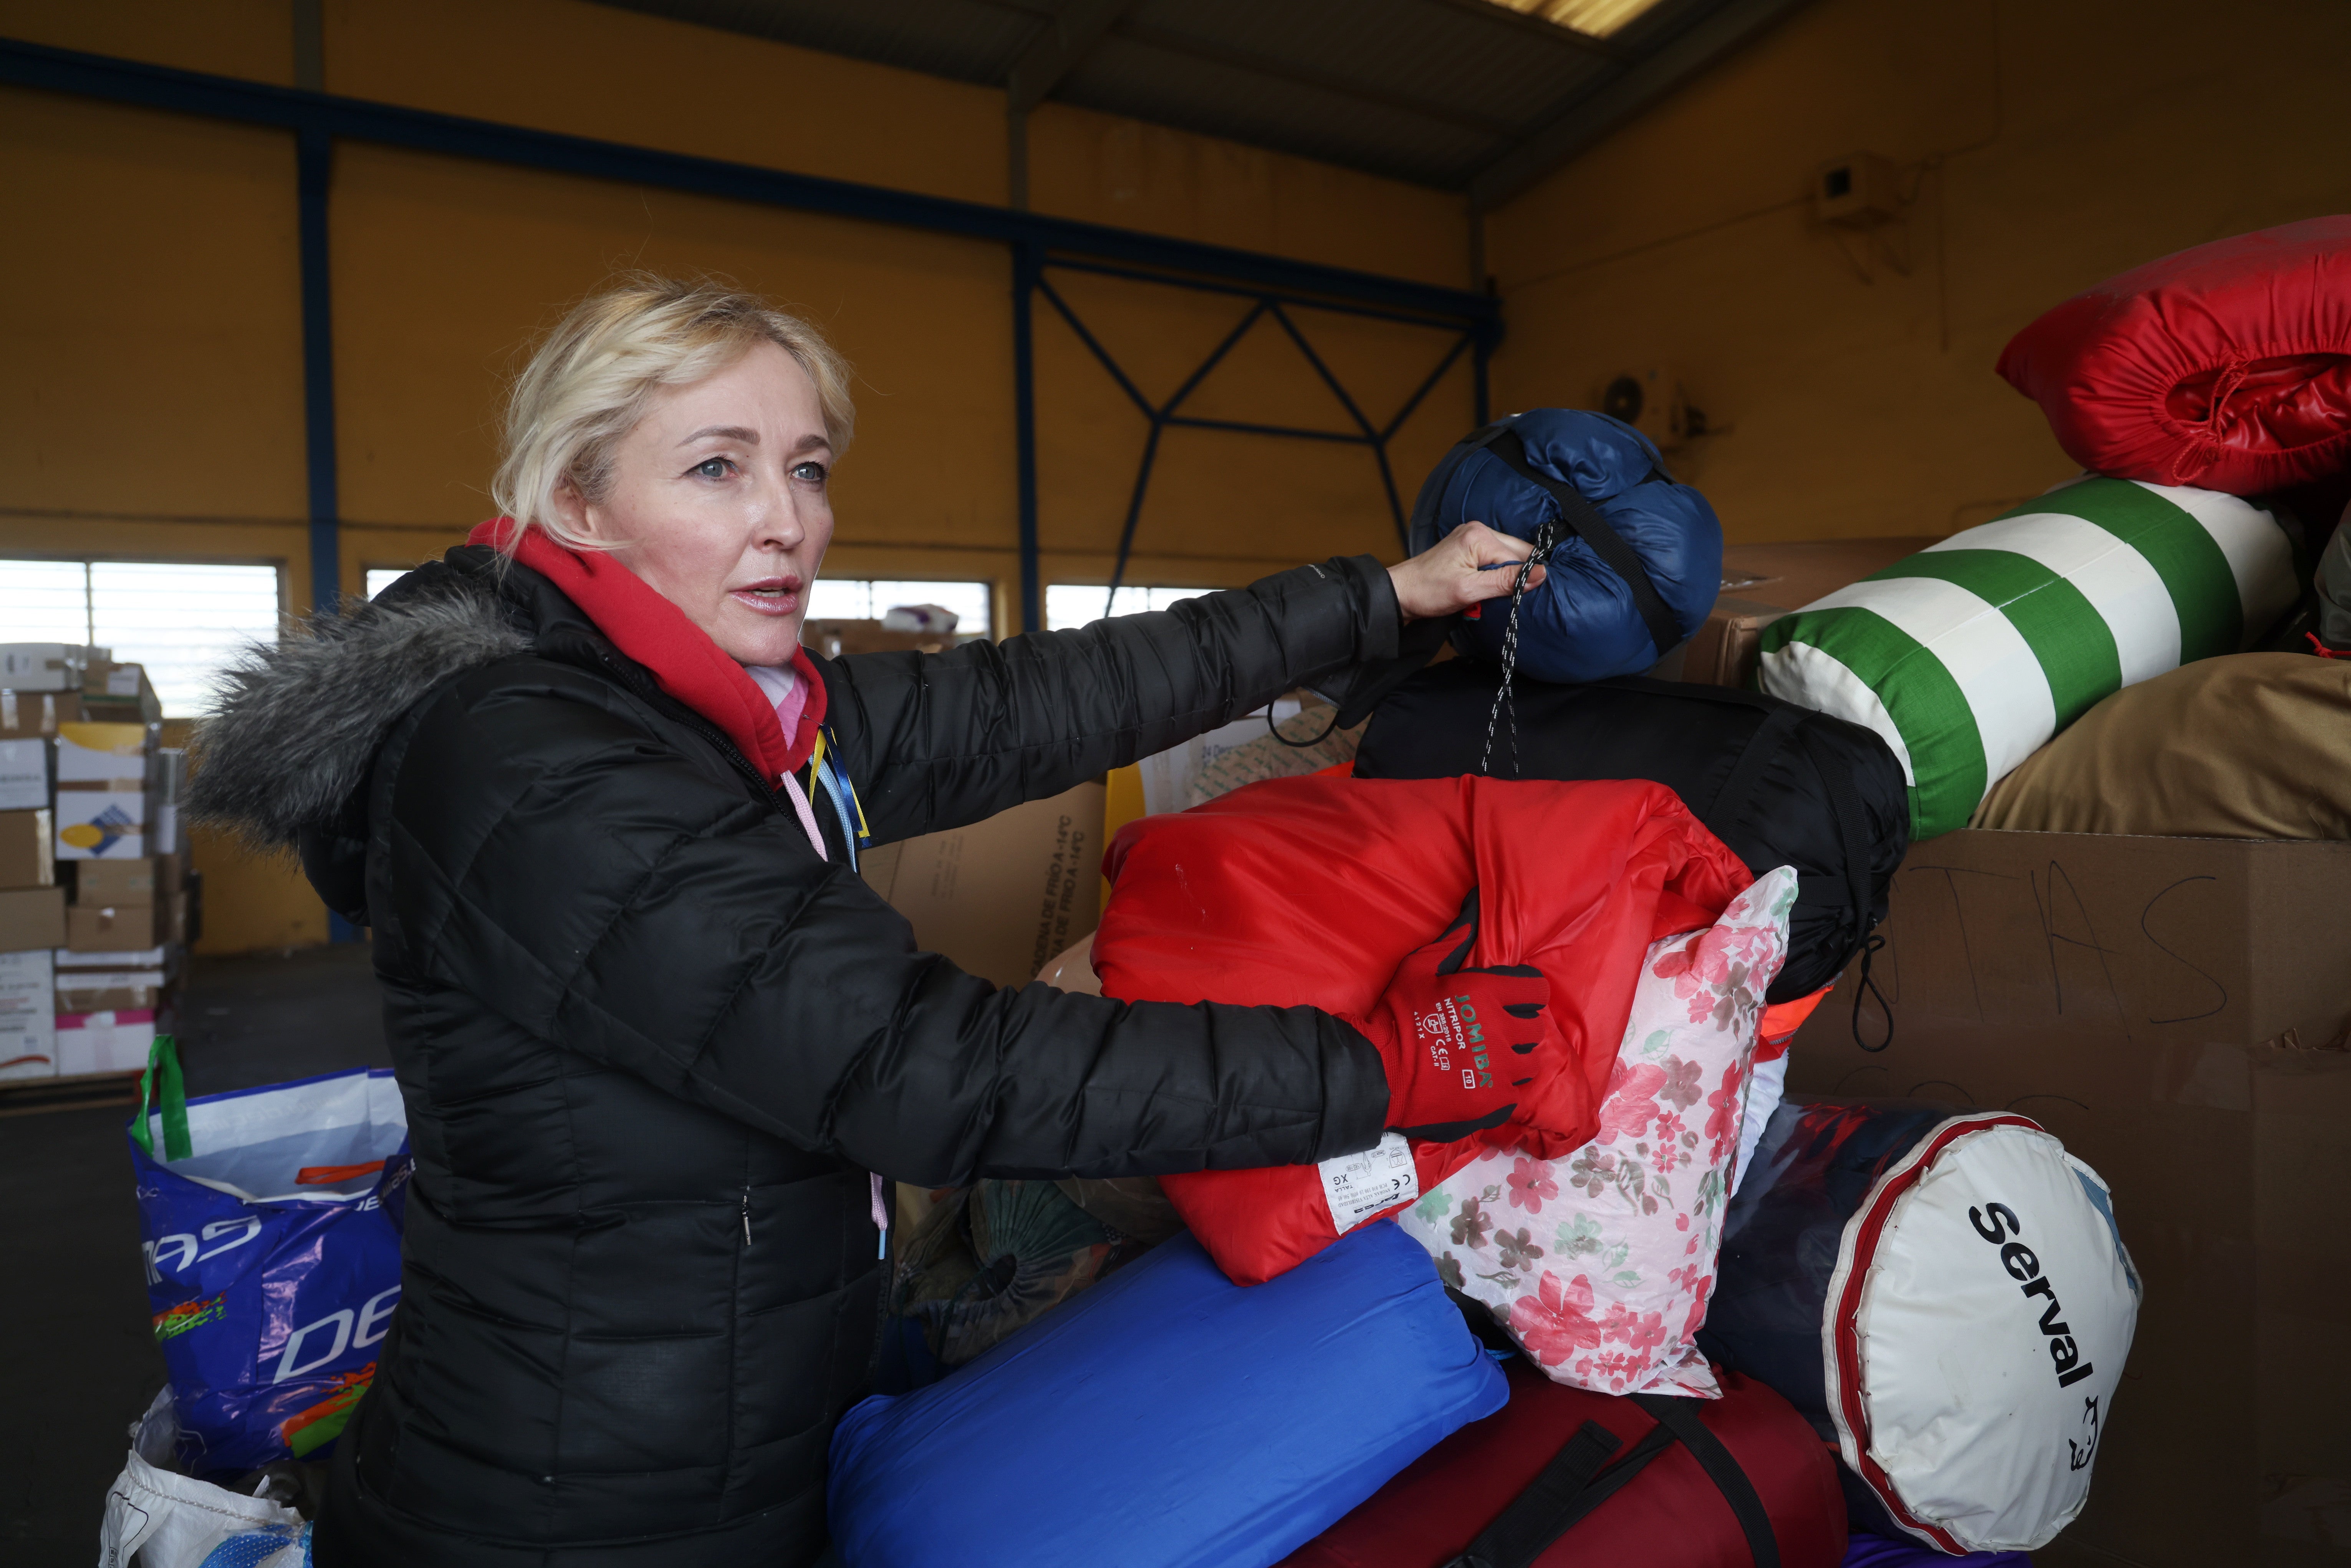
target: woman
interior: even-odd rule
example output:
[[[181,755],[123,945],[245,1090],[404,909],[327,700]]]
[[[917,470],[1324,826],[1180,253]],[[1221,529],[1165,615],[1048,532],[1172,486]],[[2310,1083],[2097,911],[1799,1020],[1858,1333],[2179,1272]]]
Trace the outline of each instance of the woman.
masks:
[[[1038,987],[999,990],[914,947],[907,925],[850,870],[854,848],[975,821],[1223,724],[1301,681],[1393,653],[1404,618],[1443,615],[1506,591],[1526,546],[1472,526],[1402,567],[1335,559],[1155,613],[946,653],[814,659],[798,643],[804,605],[833,528],[826,486],[852,423],[843,365],[807,324],[714,287],[634,278],[579,307],[540,349],[513,390],[496,497],[507,516],[367,605],[246,662],[204,730],[197,809],[299,851],[328,906],[369,926],[416,1161],[406,1218],[403,1288],[371,1393],[341,1440],[315,1549],[320,1564],[689,1564],[807,1561],[822,1549],[826,1446],[837,1416],[864,1392],[878,1346],[887,1177],[942,1186],[984,1175],[1105,1176],[1316,1161],[1371,1145],[1389,1125],[1449,1132],[1507,1116],[1514,1086],[1467,1082],[1412,1038],[1434,997],[1509,981],[1407,963],[1377,1019],[1346,1021],[1311,1010],[1126,1004]]]

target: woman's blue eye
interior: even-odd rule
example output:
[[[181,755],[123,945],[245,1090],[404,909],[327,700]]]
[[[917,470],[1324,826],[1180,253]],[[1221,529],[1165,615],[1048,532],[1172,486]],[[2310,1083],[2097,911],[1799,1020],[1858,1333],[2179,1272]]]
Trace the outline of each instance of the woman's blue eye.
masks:
[[[695,465],[692,472],[702,478],[716,480],[726,477],[730,465],[727,459],[714,457]]]
[[[809,461],[796,465],[792,471],[793,477],[810,483],[823,483],[827,476],[826,465],[819,462]]]

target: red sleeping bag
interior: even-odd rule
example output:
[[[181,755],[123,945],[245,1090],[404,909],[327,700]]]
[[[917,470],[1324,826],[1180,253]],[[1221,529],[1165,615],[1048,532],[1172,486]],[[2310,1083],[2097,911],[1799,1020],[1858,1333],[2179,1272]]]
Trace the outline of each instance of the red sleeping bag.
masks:
[[[1641,956],[1656,937],[1710,925],[1752,875],[1664,786],[1638,781],[1367,780],[1320,776],[1259,782],[1184,812],[1142,818],[1121,831],[1105,861],[1113,887],[1092,946],[1103,994],[1123,999],[1316,1007],[1353,1018],[1368,1013],[1404,959],[1451,925],[1470,887],[1480,889],[1481,930],[1472,966],[1534,964],[1552,987],[1548,1013],[1576,1071],[1558,1073],[1511,1123],[1479,1137],[1544,1157],[1562,1157],[1591,1140],[1628,1018]],[[1189,1228],[1234,1281],[1257,1284],[1304,1261],[1339,1235],[1316,1167],[1168,1174],[1160,1184]],[[1411,1147],[1421,1189],[1433,1186],[1476,1155],[1480,1139]]]
[[[2128,271],[2058,305],[2010,341],[1997,364],[2000,375],[2041,405],[2064,453],[2087,469],[2111,476],[2250,496],[2304,484],[2351,467],[2351,216],[2327,216],[2202,245]]]
[[[1621,1440],[1611,1459],[1626,1460],[1657,1423],[1639,1403],[1548,1382],[1520,1356],[1507,1364],[1511,1398],[1500,1412],[1458,1429],[1320,1536],[1284,1560],[1277,1568],[1445,1568],[1525,1491],[1586,1421],[1596,1422]],[[1834,1455],[1793,1406],[1764,1385],[1727,1372],[1720,1400],[1679,1400],[1718,1440],[1762,1506],[1782,1568],[1835,1568],[1848,1545],[1846,1511]],[[1692,1450],[1678,1441],[1664,1448],[1625,1486],[1532,1558],[1532,1568],[1565,1568],[1583,1564],[1656,1564],[1663,1568],[1750,1568],[1756,1559],[1732,1502]]]

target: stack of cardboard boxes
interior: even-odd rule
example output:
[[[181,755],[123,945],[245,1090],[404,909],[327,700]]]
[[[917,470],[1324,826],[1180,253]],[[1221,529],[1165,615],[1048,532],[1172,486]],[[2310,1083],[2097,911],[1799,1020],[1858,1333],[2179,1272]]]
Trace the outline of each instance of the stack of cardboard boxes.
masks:
[[[0,644],[0,1082],[134,1071],[143,1065],[172,994],[190,934],[193,894],[179,841],[176,809],[184,779],[184,753],[160,747],[160,706],[141,667],[114,663],[109,650],[68,644]]]

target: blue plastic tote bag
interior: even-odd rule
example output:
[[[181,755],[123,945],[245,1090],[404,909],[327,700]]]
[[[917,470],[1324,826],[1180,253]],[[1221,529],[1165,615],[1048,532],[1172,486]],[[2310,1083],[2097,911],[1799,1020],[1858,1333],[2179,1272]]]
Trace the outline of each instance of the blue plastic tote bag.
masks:
[[[360,1070],[188,1101],[171,1036],[157,1039],[141,1085],[141,1111],[129,1130],[154,1331],[163,1354],[180,1427],[175,1459],[196,1478],[240,1474],[280,1459],[322,1457],[369,1385],[401,1287],[400,1234],[410,1162],[402,1103],[389,1071]]]

